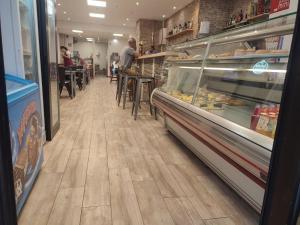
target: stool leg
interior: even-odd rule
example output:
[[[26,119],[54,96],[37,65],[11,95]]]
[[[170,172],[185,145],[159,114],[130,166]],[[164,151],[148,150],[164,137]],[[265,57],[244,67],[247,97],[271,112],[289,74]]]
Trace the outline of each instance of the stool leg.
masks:
[[[135,104],[135,111],[134,109],[135,113],[134,116],[134,120],[138,119],[137,118],[138,111],[140,103],[141,87],[141,81],[139,78],[137,81],[136,95]]]
[[[134,86],[133,91],[133,96],[132,109],[132,113],[131,114],[133,115],[134,110],[136,106],[135,104],[136,96],[137,90],[136,92],[137,88],[137,80],[134,80],[134,83],[133,88]]]
[[[152,107],[151,103],[151,99],[152,87],[152,82],[148,82],[148,88],[149,102],[150,110],[150,114],[153,115]]]
[[[118,93],[118,106],[120,106],[121,99],[122,95],[123,85],[124,80],[123,76],[119,78],[119,82]]]
[[[128,84],[128,76],[125,76],[124,86],[122,87],[124,87],[123,96],[123,109],[125,109],[126,101],[127,92]]]
[[[117,77],[117,85],[116,92],[116,96],[115,97],[117,101],[118,98],[119,84],[119,77]]]

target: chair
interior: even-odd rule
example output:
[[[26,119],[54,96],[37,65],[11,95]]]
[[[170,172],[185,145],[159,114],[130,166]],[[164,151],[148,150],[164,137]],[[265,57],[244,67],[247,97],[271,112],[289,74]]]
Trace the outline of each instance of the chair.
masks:
[[[72,89],[71,80],[66,78],[66,72],[65,74],[66,68],[64,66],[60,65],[58,66],[59,82],[59,86],[60,96],[61,94],[64,86],[67,90],[70,98],[72,99],[73,98],[72,93]]]
[[[112,83],[114,81],[118,82],[119,72],[119,70],[117,69],[114,70],[111,66],[110,70],[111,69],[110,83]]]
[[[84,66],[76,66],[78,67],[74,68],[76,71],[76,82],[79,88],[79,90],[80,90],[84,89],[86,85],[85,76],[85,71],[83,67]]]

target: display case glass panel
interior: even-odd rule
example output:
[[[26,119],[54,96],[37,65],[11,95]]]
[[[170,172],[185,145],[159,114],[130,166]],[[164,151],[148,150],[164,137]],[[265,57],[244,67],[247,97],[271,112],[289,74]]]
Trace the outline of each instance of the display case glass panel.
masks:
[[[276,20],[272,20],[265,23],[250,27],[245,32],[227,36],[223,34],[214,38],[212,41],[201,79],[199,87],[196,94],[195,105],[201,108],[244,127],[255,131],[270,138],[274,138],[278,116],[290,49],[292,36],[288,32],[293,24],[290,20],[281,18]]]
[[[163,85],[162,84],[161,90],[169,94],[174,97],[179,99],[185,102],[192,103],[196,90],[202,70],[203,59],[206,57],[207,51],[207,41],[200,42],[192,42],[187,45],[183,45],[173,46],[167,50],[171,51],[176,52],[177,56],[172,56],[167,58],[161,77]]]
[[[164,84],[161,89],[162,90],[167,93],[174,97],[175,97],[185,102],[192,103],[193,98],[197,85],[198,79],[199,81],[199,76],[201,69],[201,64],[178,64],[176,65],[172,65],[172,66],[168,68],[168,76],[172,79],[167,79],[167,83]]]
[[[161,89],[164,92],[176,98],[192,104],[202,109],[211,113],[210,116],[217,116],[218,121],[226,123],[231,122],[236,125],[240,126],[244,133],[248,130],[251,135],[261,136],[266,142],[271,143],[275,133],[280,105],[287,67],[295,19],[295,14],[269,20],[264,22],[215,35],[207,38],[173,46],[168,49],[179,52],[178,57],[172,57],[168,59],[165,65],[165,83]]]

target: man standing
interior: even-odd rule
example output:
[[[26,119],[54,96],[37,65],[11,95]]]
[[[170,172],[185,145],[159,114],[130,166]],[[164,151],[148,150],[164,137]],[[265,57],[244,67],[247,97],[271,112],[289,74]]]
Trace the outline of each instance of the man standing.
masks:
[[[121,58],[121,62],[122,70],[126,72],[127,71],[131,68],[132,64],[137,56],[138,58],[138,53],[136,51],[137,47],[136,44],[136,40],[134,38],[130,38],[128,41],[128,47],[125,48],[122,53]]]

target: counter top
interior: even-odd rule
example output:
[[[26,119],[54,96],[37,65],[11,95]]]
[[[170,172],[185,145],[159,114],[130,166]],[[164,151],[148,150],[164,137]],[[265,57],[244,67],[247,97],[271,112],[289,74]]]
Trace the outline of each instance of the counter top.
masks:
[[[169,56],[176,56],[176,53],[166,52],[161,52],[159,53],[146,55],[140,56],[142,57],[136,58],[139,60],[153,58],[155,58]]]

